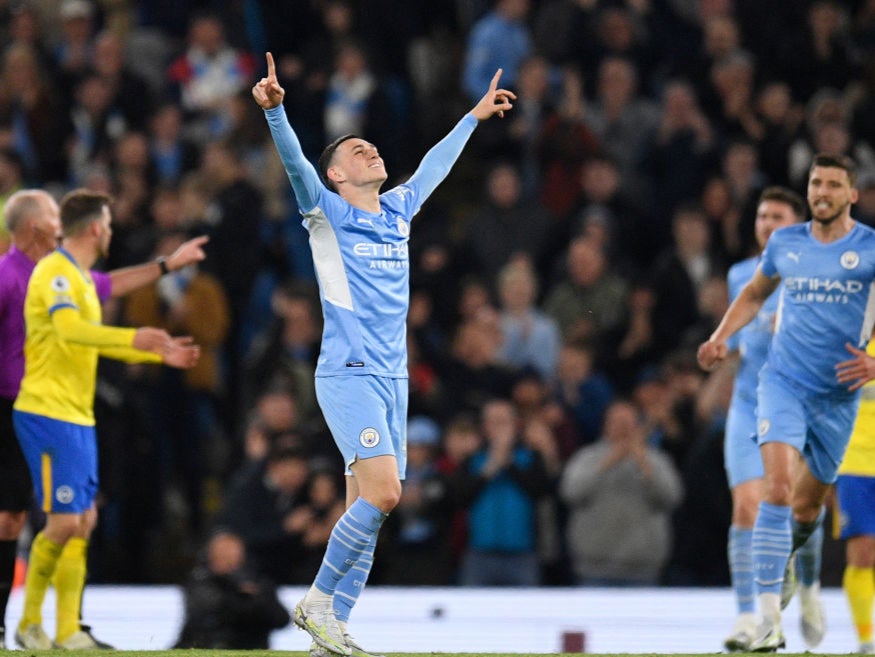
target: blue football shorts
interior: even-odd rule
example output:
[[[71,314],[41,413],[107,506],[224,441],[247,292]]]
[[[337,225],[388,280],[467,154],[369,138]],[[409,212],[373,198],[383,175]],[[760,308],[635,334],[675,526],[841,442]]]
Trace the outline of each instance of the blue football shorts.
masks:
[[[780,442],[792,445],[802,453],[813,476],[824,484],[835,483],[838,468],[848,444],[859,405],[859,395],[817,393],[798,386],[775,371],[767,364],[761,369],[758,388],[757,433],[759,445],[771,442]]]
[[[342,455],[347,475],[351,474],[350,465],[357,460],[384,455],[396,456],[400,480],[405,478],[407,454],[406,445],[406,427],[408,400],[408,380],[368,375],[316,377],[315,387],[318,403],[336,444]]]
[[[14,410],[13,415],[14,426],[31,474],[36,500],[40,508],[47,513],[82,513],[91,508],[98,489],[98,469],[95,427],[75,424],[54,419],[45,416]]]
[[[840,538],[847,539],[859,536],[875,536],[875,476],[863,476],[842,474],[837,477],[836,485]]]
[[[729,409],[725,427],[724,450],[724,463],[730,488],[734,488],[738,485],[751,480],[764,478],[764,471],[760,451],[756,437],[756,401],[748,397],[733,395]]]

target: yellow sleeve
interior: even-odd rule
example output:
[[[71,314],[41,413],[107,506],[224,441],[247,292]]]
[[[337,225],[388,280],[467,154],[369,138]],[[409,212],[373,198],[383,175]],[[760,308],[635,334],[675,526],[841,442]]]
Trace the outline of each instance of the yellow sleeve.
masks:
[[[159,363],[163,362],[161,355],[154,352],[141,350],[130,347],[100,347],[99,352],[100,356],[131,363]]]
[[[66,306],[55,309],[51,316],[53,326],[59,337],[66,341],[100,348],[107,347],[131,347],[137,329],[131,328],[113,327],[96,324],[83,320],[77,308]]]

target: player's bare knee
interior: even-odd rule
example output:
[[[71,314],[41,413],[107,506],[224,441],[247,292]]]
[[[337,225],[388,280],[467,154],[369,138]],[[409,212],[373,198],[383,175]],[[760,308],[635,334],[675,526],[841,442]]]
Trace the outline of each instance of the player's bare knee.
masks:
[[[867,541],[861,547],[860,553],[856,560],[862,567],[869,568],[875,567],[875,542]]]
[[[865,543],[860,557],[866,568],[871,568],[875,567],[875,542],[870,540]]]
[[[792,499],[792,485],[789,480],[779,479],[766,481],[763,500],[775,506],[790,506]]]
[[[47,539],[57,544],[63,545],[77,533],[81,522],[80,515],[74,514],[50,514],[43,532]]]
[[[798,522],[803,523],[810,523],[816,521],[823,511],[823,505],[827,487],[819,485],[814,486],[810,485],[801,485],[797,484],[794,489],[792,503],[794,519]]]
[[[762,496],[762,479],[757,479],[744,482],[732,488],[732,500],[733,504],[732,513],[732,525],[739,528],[752,528],[755,522],[759,506]]]
[[[389,513],[399,504],[401,491],[399,485],[397,488],[393,487],[386,487],[376,492],[371,503],[378,508],[384,513]]]
[[[387,497],[385,501],[385,508],[388,509],[386,512],[389,510],[392,510],[397,507],[400,501],[400,490],[398,493]]]
[[[846,565],[859,568],[870,568],[875,567],[875,537],[871,536],[857,536],[848,540],[846,546]]]
[[[747,501],[737,505],[733,508],[732,523],[735,527],[749,529],[753,527],[755,522],[758,511],[758,501]]]

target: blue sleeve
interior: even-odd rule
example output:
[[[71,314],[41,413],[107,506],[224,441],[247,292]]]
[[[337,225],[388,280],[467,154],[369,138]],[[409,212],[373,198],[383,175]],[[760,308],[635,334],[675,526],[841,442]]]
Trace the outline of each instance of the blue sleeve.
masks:
[[[776,248],[775,243],[777,241],[775,238],[775,232],[769,238],[761,256],[760,265],[761,271],[766,277],[771,278],[775,277],[778,274],[775,262],[774,256]]]
[[[423,203],[446,177],[459,156],[478,123],[477,119],[472,114],[466,114],[446,136],[428,151],[411,177],[407,184],[417,189],[419,204]]]
[[[264,111],[274,141],[292,186],[299,208],[301,212],[308,212],[317,206],[324,187],[315,168],[304,155],[301,145],[289,122],[283,106],[279,106]]]

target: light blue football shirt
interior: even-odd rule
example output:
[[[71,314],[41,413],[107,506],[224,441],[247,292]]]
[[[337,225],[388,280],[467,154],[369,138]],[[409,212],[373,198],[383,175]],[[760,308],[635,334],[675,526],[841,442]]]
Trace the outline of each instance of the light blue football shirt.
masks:
[[[848,234],[834,242],[825,244],[812,237],[810,221],[803,224],[785,227],[774,232],[768,241],[761,260],[762,272],[769,277],[780,275],[782,282],[780,301],[768,361],[772,369],[809,390],[816,392],[833,393],[846,391],[846,386],[837,384],[835,365],[852,357],[845,347],[845,342],[861,348],[868,343],[875,320],[875,303],[873,291],[875,276],[875,230],[856,222]]]
[[[754,319],[731,337],[728,345],[730,349],[739,351],[740,361],[734,384],[734,395],[750,401],[756,400],[759,371],[766,360],[772,336],[774,318],[778,308],[780,293],[780,289],[769,296]],[[760,261],[760,256],[755,256],[736,263],[730,269],[727,276],[730,301],[734,300],[743,288],[752,278]]]
[[[307,230],[320,292],[324,326],[316,376],[356,375],[368,374],[397,378],[407,378],[406,320],[409,303],[409,240],[411,219],[451,169],[477,124],[474,115],[466,114],[451,131],[427,153],[408,181],[380,195],[381,213],[375,214],[354,207],[323,185],[315,168],[305,157],[283,108],[279,106],[265,112],[273,138],[290,180]]]

